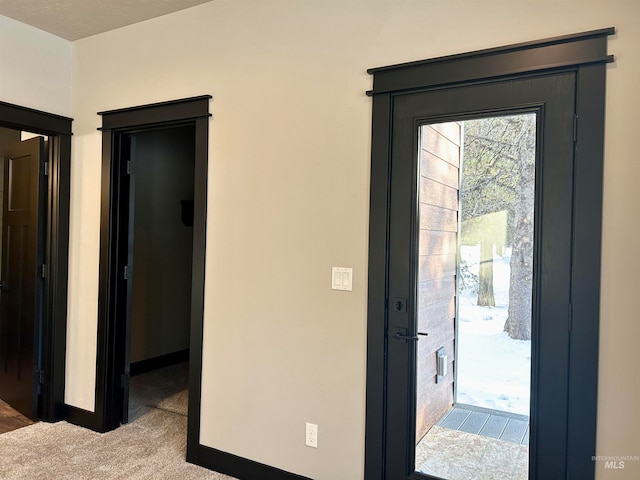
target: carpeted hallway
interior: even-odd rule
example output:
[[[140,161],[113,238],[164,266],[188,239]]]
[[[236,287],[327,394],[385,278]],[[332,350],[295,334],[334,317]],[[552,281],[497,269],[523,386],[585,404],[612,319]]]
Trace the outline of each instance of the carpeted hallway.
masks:
[[[101,434],[64,422],[53,424],[41,422],[0,435],[0,480],[45,480],[143,479],[186,480],[191,479],[234,480],[227,476],[185,462],[187,421],[187,364],[179,364],[131,378],[130,423],[108,433]]]

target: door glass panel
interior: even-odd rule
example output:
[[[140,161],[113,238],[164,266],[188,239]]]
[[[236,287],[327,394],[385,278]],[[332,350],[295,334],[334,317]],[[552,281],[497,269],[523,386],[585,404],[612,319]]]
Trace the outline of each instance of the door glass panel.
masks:
[[[528,479],[531,351],[531,336],[535,185],[536,113],[514,115],[425,125],[419,128],[419,227],[417,269],[417,328],[419,339],[416,351],[416,432],[415,469],[419,472],[450,480],[487,479]]]

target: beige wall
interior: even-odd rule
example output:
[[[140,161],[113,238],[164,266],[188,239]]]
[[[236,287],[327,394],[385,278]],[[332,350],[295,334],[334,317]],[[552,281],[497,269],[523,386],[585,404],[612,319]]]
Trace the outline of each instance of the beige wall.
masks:
[[[0,15],[0,101],[38,109],[65,116],[70,115],[71,101],[71,59],[72,49],[71,42]]]
[[[640,252],[634,244],[640,230],[637,213],[640,164],[636,157],[637,82],[640,77],[640,4],[636,0],[552,1],[285,1],[218,0],[204,5],[73,43],[73,113],[74,119],[67,382],[67,403],[92,410],[95,369],[100,173],[101,154],[98,111],[212,93],[210,139],[201,443],[206,445],[319,480],[355,480],[363,477],[366,329],[366,293],[371,101],[363,92],[372,86],[366,68],[612,26],[619,28],[609,45],[618,62],[608,68],[601,346],[598,430],[599,455],[640,455],[638,399],[640,392],[638,377],[640,324],[637,318]],[[354,292],[330,291],[330,266],[354,267]],[[618,472],[598,468],[598,480],[640,477],[640,461]],[[319,423],[319,449],[304,447],[304,421]]]

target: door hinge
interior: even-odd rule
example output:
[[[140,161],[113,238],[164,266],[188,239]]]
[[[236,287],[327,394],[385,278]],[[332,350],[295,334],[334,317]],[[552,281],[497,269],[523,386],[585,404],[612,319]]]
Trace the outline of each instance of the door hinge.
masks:
[[[41,267],[41,278],[44,279],[46,278],[46,264],[43,264]]]
[[[45,382],[45,374],[44,370],[39,370],[35,372],[36,374],[36,380],[38,384],[43,385]]]
[[[132,174],[133,168],[133,163],[131,160],[127,160],[126,163],[126,174],[128,175]]]
[[[49,162],[45,160],[43,169],[44,171],[44,176],[48,176],[49,172]]]
[[[125,388],[129,383],[129,374],[125,373],[123,373],[122,375],[121,373],[120,386],[121,388]]]
[[[577,142],[578,128],[578,115],[576,114],[574,114],[573,121],[573,139],[574,143]]]
[[[123,278],[124,280],[128,280],[130,276],[130,270],[128,266],[124,266]]]

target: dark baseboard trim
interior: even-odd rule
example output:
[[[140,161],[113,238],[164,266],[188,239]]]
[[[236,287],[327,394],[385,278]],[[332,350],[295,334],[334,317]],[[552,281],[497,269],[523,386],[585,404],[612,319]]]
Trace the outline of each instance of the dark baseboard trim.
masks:
[[[133,376],[137,375],[161,368],[163,368],[178,363],[184,362],[189,360],[189,349],[183,350],[136,362],[130,364],[130,375]]]
[[[270,466],[218,450],[199,444],[197,444],[197,451],[187,455],[187,461],[214,471],[235,477],[241,480],[311,480],[310,478],[295,474]]]
[[[101,433],[105,432],[101,428],[102,423],[97,414],[80,408],[65,404],[64,407],[64,419],[69,423]]]

